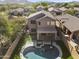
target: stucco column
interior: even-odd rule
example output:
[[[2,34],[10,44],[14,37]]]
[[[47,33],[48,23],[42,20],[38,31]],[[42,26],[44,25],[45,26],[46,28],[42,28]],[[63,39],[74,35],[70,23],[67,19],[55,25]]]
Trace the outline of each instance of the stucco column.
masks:
[[[37,33],[37,40],[39,40],[39,33]]]
[[[55,33],[55,40],[57,40],[57,33]]]
[[[66,35],[68,31],[66,28]]]

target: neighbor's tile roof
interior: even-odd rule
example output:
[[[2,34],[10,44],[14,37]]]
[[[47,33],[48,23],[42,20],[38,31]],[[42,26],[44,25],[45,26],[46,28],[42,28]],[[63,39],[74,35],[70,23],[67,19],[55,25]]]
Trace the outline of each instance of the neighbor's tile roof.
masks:
[[[68,9],[64,7],[62,7],[58,9],[61,9],[59,10],[65,11]]]
[[[50,7],[49,9],[48,7],[48,11],[50,11],[54,10],[54,7]]]
[[[74,11],[75,10],[79,11],[79,8],[78,7],[74,7]]]
[[[65,21],[63,24],[64,26],[72,32],[79,30],[79,18],[76,17],[68,14],[63,14],[65,15],[61,15],[56,17],[57,19],[58,20]]]
[[[68,14],[62,14],[64,15],[60,15],[56,16],[56,19],[62,22],[65,21],[71,20],[72,19],[68,19],[72,16]]]
[[[68,19],[72,19],[70,20],[69,20],[63,24],[66,28],[68,28],[71,32],[78,31],[79,29],[79,18],[75,17],[76,16],[72,16]]]
[[[49,10],[47,11],[52,12],[61,12],[63,11],[58,8],[51,7],[47,9]]]

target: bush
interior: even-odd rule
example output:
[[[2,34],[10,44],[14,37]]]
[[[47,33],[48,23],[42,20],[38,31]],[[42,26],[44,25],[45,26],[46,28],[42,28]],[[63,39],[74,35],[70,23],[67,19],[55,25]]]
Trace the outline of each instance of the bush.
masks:
[[[77,12],[76,11],[72,9],[70,10],[66,10],[65,12],[69,14],[73,15]]]

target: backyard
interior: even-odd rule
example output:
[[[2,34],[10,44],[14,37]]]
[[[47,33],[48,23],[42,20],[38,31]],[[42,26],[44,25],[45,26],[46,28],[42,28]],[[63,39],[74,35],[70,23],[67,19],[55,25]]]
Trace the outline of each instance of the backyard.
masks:
[[[32,40],[30,35],[24,34],[23,39],[22,37],[22,41],[21,39],[15,50],[13,54],[12,55],[11,59],[20,59],[20,53],[22,46],[24,46],[27,41],[30,43]],[[62,59],[73,59],[71,55],[66,47],[62,41],[56,41],[57,44],[61,47],[63,54]],[[17,51],[17,52],[16,53],[16,51]]]
[[[35,12],[36,12],[36,7],[40,5],[40,3],[35,3],[33,4],[27,4],[29,5],[25,4],[21,5],[22,4],[3,4],[5,5],[1,4],[0,5],[0,39],[1,37],[0,43],[2,39],[3,40],[6,41],[2,43],[2,44],[6,44],[4,43],[6,42],[9,44],[6,46],[10,45],[11,45],[11,44],[15,39],[17,35],[18,31],[19,33],[25,23],[27,22],[27,19],[26,18],[31,14]],[[22,48],[26,43],[26,42],[30,42],[28,43],[32,42],[32,39],[30,35],[26,33],[24,33],[19,42],[12,55],[10,59],[21,59],[20,56],[20,52]],[[11,18],[9,18],[10,14],[9,15],[10,10],[13,10],[18,8],[27,8],[25,9],[29,8],[31,11],[30,12],[27,16],[14,16]],[[63,42],[61,41],[56,41],[57,44],[61,47],[63,54],[62,59],[73,59],[67,48]],[[76,11],[74,10],[72,9],[74,8],[71,8],[69,4],[64,5],[66,4],[65,3],[63,4],[60,5],[62,6],[58,5],[59,7],[63,6],[67,7],[68,5],[71,9],[66,11],[65,12],[72,15],[75,15]],[[44,5],[47,12],[48,7],[54,6],[55,7],[57,6],[50,3],[51,4],[49,4],[45,2],[46,3],[42,2],[41,5],[42,3],[43,7]],[[1,47],[0,45],[0,49],[1,48],[4,46]],[[30,7],[32,8],[30,9],[29,7]]]

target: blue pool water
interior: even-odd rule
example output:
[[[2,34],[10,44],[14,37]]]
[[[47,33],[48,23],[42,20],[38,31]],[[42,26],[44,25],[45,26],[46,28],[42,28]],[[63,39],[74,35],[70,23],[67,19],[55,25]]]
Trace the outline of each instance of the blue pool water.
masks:
[[[55,59],[59,56],[59,52],[57,48],[54,48],[43,51],[41,47],[41,49],[37,49],[33,47],[31,47],[26,49],[25,49],[24,53],[24,57],[27,59]]]

